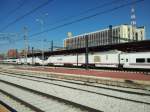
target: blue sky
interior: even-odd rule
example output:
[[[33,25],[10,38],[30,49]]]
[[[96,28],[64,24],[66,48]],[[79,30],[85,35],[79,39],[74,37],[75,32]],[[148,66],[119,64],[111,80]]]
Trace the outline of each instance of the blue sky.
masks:
[[[43,43],[39,40],[45,39],[49,41],[53,40],[56,47],[57,46],[61,46],[63,45],[63,41],[66,37],[67,36],[67,32],[72,32],[74,36],[75,35],[81,34],[86,32],[90,32],[105,28],[109,26],[110,25],[130,24],[130,14],[131,6],[128,6],[115,11],[104,14],[79,22],[47,32],[37,36],[31,37],[31,35],[41,31],[41,27],[40,23],[35,20],[41,17],[44,21],[43,30],[50,29],[55,27],[81,18],[87,16],[110,9],[125,3],[130,2],[130,0],[118,0],[118,2],[101,8],[97,8],[97,9],[81,15],[80,16],[76,16],[77,15],[91,8],[93,8],[101,5],[108,2],[115,1],[113,0],[54,0],[48,4],[32,13],[31,14],[26,16],[22,19],[4,29],[3,28],[7,25],[12,22],[17,18],[24,15],[25,14],[36,7],[43,3],[47,1],[48,0],[0,0],[0,33],[15,33],[19,35],[16,37],[11,37],[11,41],[4,40],[0,39],[0,53],[6,51],[11,48],[15,48],[19,50],[23,49],[24,47],[24,42],[22,41],[23,37],[23,28],[25,25],[28,29],[29,43],[30,47],[35,47],[33,48],[39,49],[42,47],[41,43]],[[143,0],[145,1],[139,3],[135,5],[136,13],[137,26],[143,26],[143,24],[146,28],[147,39],[150,39],[150,12],[149,14],[150,8],[150,0]],[[47,49],[50,47],[50,42],[44,42],[44,48]],[[72,16],[75,16],[77,17],[71,18],[65,21],[62,21],[62,19],[67,18]],[[44,16],[47,12],[49,16]]]

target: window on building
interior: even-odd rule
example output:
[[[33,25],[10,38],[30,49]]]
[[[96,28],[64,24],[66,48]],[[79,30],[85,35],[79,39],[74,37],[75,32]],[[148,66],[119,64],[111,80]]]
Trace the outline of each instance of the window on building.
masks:
[[[102,32],[102,37],[104,37],[104,32]]]
[[[93,34],[91,34],[91,41],[90,46],[94,45],[93,44]]]
[[[120,28],[116,29],[118,30],[118,34],[120,34]]]
[[[128,32],[130,32],[130,28],[128,28]]]
[[[136,63],[144,63],[145,62],[145,58],[137,58],[136,61]]]
[[[76,45],[77,41],[77,37],[75,38],[74,39],[74,48],[78,47]]]
[[[115,36],[115,30],[113,28],[113,36]]]
[[[97,36],[95,32],[94,37],[94,46],[97,46]]]
[[[128,38],[130,38],[130,33],[128,33]]]
[[[95,45],[94,44],[94,34],[92,34],[92,39],[91,46]]]
[[[102,39],[102,32],[100,32],[101,37]]]
[[[82,47],[85,47],[85,36],[83,36],[82,39],[82,44],[83,42]]]
[[[92,36],[90,33],[88,41],[88,46],[91,46]]]
[[[116,33],[115,37],[117,37],[118,36],[118,32],[116,28]]]
[[[99,31],[99,40],[98,45],[101,45],[101,33]]]
[[[138,33],[135,34],[136,40],[137,42],[138,39]]]
[[[96,34],[96,38],[95,42],[96,40],[96,44],[98,47],[99,37],[98,33],[97,32]]]
[[[141,40],[143,40],[143,32],[141,30]]]
[[[77,48],[80,48],[80,45],[81,37],[78,37],[77,42]]]
[[[141,36],[141,40],[143,40],[143,36]]]

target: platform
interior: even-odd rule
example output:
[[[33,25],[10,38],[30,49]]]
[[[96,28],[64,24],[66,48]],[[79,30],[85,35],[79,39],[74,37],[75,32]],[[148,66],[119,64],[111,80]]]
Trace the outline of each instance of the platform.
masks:
[[[89,69],[91,70],[79,69],[70,68],[58,67],[43,67],[45,68],[39,67],[18,67],[14,69],[19,71],[26,72],[28,71],[36,73],[38,74],[41,73],[47,74],[52,76],[50,77],[62,78],[74,80],[79,80],[88,82],[93,83],[100,83],[110,85],[120,86],[125,87],[140,88],[145,89],[145,88],[150,90],[150,75],[146,75],[143,73],[128,72],[107,70],[97,70]]]

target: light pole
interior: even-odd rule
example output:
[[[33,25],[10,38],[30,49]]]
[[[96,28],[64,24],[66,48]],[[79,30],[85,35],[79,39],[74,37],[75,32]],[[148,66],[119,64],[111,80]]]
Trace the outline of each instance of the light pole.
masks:
[[[47,14],[49,13],[45,13],[42,17],[36,19],[36,21],[40,23],[41,27],[41,32],[45,31],[44,30],[44,17],[49,15]],[[43,38],[41,42],[43,43],[41,43],[42,45],[42,65],[44,68],[44,40]]]
[[[24,41],[25,47],[24,54],[24,58],[25,62],[24,60],[26,66],[28,62],[27,63],[27,59],[28,49],[27,51],[28,47],[28,44],[27,31],[28,30],[27,27],[24,27]]]

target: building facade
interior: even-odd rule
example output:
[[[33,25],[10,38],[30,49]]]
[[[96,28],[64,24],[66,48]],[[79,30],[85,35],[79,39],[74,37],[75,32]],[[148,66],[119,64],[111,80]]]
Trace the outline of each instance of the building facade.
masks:
[[[10,49],[9,51],[8,49],[7,57],[10,58],[17,58],[18,57],[18,53],[17,49]]]
[[[3,60],[4,58],[4,56],[2,55],[0,55],[0,60]]]
[[[130,25],[122,25],[118,26],[113,26],[115,27],[109,26],[109,28],[88,33],[75,36],[72,36],[69,31],[68,39],[67,37],[64,41],[64,46],[66,49],[70,49],[83,48],[85,47],[85,38],[88,38],[88,45],[89,47],[96,46],[106,45],[113,44],[124,43],[122,42],[138,41],[145,40],[145,27],[140,27],[134,28]]]

